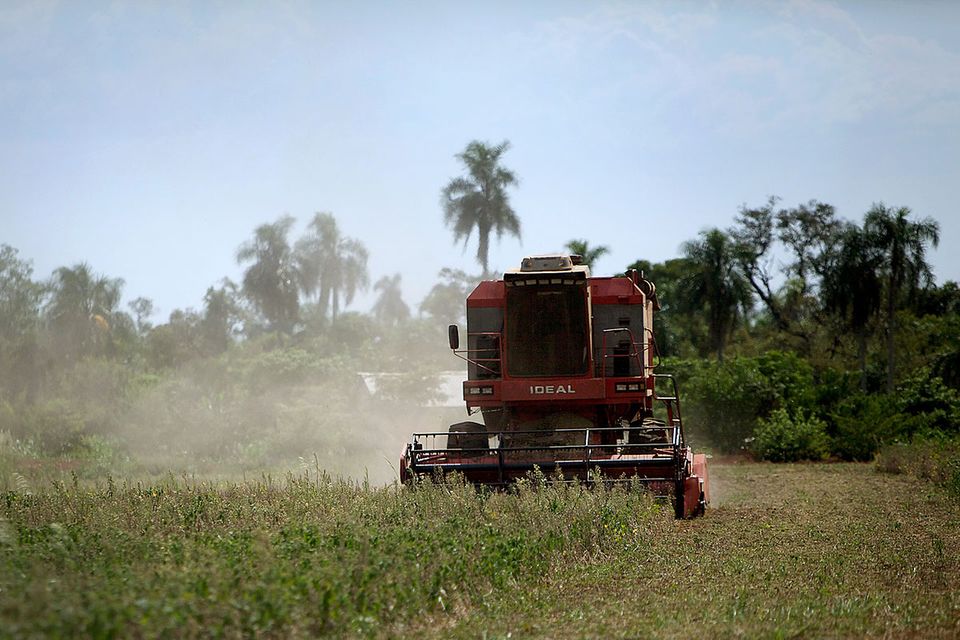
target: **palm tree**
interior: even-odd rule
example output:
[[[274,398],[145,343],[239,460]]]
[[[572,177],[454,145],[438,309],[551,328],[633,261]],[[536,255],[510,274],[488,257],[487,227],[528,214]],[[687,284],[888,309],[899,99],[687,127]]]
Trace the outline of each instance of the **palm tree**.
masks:
[[[591,248],[587,240],[581,239],[576,239],[568,242],[565,246],[572,254],[581,256],[584,264],[592,268],[596,260],[609,252],[609,247],[601,245]]]
[[[50,297],[44,313],[66,357],[90,353],[109,336],[122,292],[123,280],[108,278],[94,273],[87,263],[79,263],[72,268],[62,267],[55,270],[49,285]]]
[[[297,262],[299,266],[300,288],[307,297],[317,294],[317,301],[320,307],[320,316],[325,318],[329,308],[333,322],[338,314],[342,294],[345,306],[352,302],[358,290],[365,290],[369,284],[367,268],[368,252],[360,241],[341,236],[336,220],[331,213],[317,212],[308,227],[308,234],[298,241],[296,247]]]
[[[476,258],[482,267],[484,276],[488,274],[489,237],[491,232],[495,231],[499,240],[505,231],[520,238],[520,221],[509,203],[507,188],[518,184],[518,179],[514,173],[499,164],[500,158],[510,147],[509,140],[493,147],[475,140],[467,145],[464,151],[455,156],[465,165],[467,176],[452,179],[442,191],[441,196],[445,224],[452,227],[455,243],[463,239],[465,247],[475,227],[479,240]]]
[[[242,284],[243,293],[267,320],[272,330],[291,333],[299,317],[298,277],[297,268],[287,237],[295,219],[290,216],[283,216],[274,223],[260,225],[255,230],[253,239],[241,245],[237,252],[236,259],[239,264],[251,263],[244,273]]]
[[[685,242],[681,249],[691,264],[692,272],[684,278],[679,287],[683,306],[692,311],[701,310],[706,313],[711,346],[717,356],[718,361],[722,362],[726,342],[744,311],[750,308],[752,301],[749,282],[738,269],[733,243],[728,235],[716,228],[700,233],[701,239]]]
[[[894,388],[896,309],[904,293],[914,294],[922,283],[930,283],[933,279],[931,269],[925,259],[926,245],[931,244],[936,247],[939,241],[939,224],[929,217],[915,222],[908,219],[912,211],[907,206],[893,210],[880,203],[874,205],[865,215],[864,230],[881,253],[886,280],[887,350],[887,391],[892,392]]]
[[[879,271],[881,256],[867,234],[857,226],[850,224],[839,234],[839,241],[833,250],[826,252],[825,268],[821,288],[825,308],[840,317],[843,323],[856,335],[858,344],[858,363],[860,370],[860,389],[866,393],[866,358],[868,331],[871,319],[876,316],[881,304],[881,285]]]
[[[392,276],[384,276],[374,284],[374,289],[380,292],[379,296],[372,309],[374,315],[381,324],[395,325],[408,319],[410,315],[410,309],[403,300],[400,284],[402,276],[398,273]]]
[[[199,322],[199,328],[207,353],[214,355],[225,352],[229,347],[232,341],[235,327],[241,318],[241,307],[237,299],[237,285],[227,278],[223,278],[220,288],[208,287],[204,297],[204,308],[202,316]]]

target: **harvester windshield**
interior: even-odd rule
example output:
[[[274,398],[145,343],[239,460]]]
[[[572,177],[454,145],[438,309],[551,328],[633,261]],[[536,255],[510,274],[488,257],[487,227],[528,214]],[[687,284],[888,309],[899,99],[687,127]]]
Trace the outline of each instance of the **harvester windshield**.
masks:
[[[585,287],[565,283],[559,284],[508,287],[506,296],[505,349],[507,369],[510,376],[548,377],[586,374],[588,364],[588,320]]]

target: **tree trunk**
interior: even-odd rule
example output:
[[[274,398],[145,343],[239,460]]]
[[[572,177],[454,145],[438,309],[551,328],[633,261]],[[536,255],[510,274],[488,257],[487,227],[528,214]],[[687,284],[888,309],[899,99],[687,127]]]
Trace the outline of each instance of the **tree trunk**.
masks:
[[[894,390],[895,347],[894,339],[896,327],[895,310],[895,297],[897,293],[893,277],[888,286],[887,322],[887,392],[891,394]]]
[[[866,368],[867,336],[866,326],[863,326],[857,329],[858,347],[858,360],[860,372],[860,388],[861,392],[866,393],[867,389]]]
[[[330,295],[331,293],[329,285],[325,284],[321,284],[320,288],[318,302],[321,316],[325,321],[327,318],[327,313],[329,309]]]

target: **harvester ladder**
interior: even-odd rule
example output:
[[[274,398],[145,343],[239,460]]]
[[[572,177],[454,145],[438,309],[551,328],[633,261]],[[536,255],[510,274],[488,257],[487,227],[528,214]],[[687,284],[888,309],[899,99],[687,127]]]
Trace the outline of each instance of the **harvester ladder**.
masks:
[[[679,445],[684,442],[680,402],[677,384],[675,379],[672,374],[653,374],[655,381],[662,380],[669,381],[671,395],[662,396],[656,393],[657,388],[661,385],[655,385],[655,399],[664,403],[667,413],[668,425],[673,428],[676,440],[679,434]]]
[[[615,362],[619,359],[635,359],[640,372],[644,372],[645,368],[643,360],[644,345],[636,341],[631,329],[627,327],[615,327],[602,330],[601,356],[599,364],[599,373],[601,378],[607,377],[607,360],[610,359]],[[608,347],[607,341],[609,336],[621,333],[626,333],[629,339],[629,346],[630,350],[626,353],[620,353],[610,352],[611,347]]]

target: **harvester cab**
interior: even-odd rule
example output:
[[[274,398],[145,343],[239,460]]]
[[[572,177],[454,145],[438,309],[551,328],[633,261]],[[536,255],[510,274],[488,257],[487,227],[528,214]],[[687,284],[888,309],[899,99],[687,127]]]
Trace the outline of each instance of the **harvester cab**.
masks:
[[[659,309],[654,284],[635,271],[616,277],[593,277],[578,256],[552,255],[523,258],[519,269],[508,270],[501,279],[482,281],[466,299],[467,323],[464,349],[457,325],[449,326],[449,344],[454,353],[467,362],[467,378],[462,387],[468,415],[480,414],[482,421],[463,421],[450,426],[447,432],[415,433],[402,454],[399,473],[404,483],[420,475],[437,476],[456,471],[477,485],[505,486],[538,468],[560,480],[586,482],[635,480],[648,484],[655,494],[672,499],[677,517],[691,517],[702,513],[710,498],[705,455],[693,453],[685,439],[676,383],[671,375],[655,373],[654,313]]]

